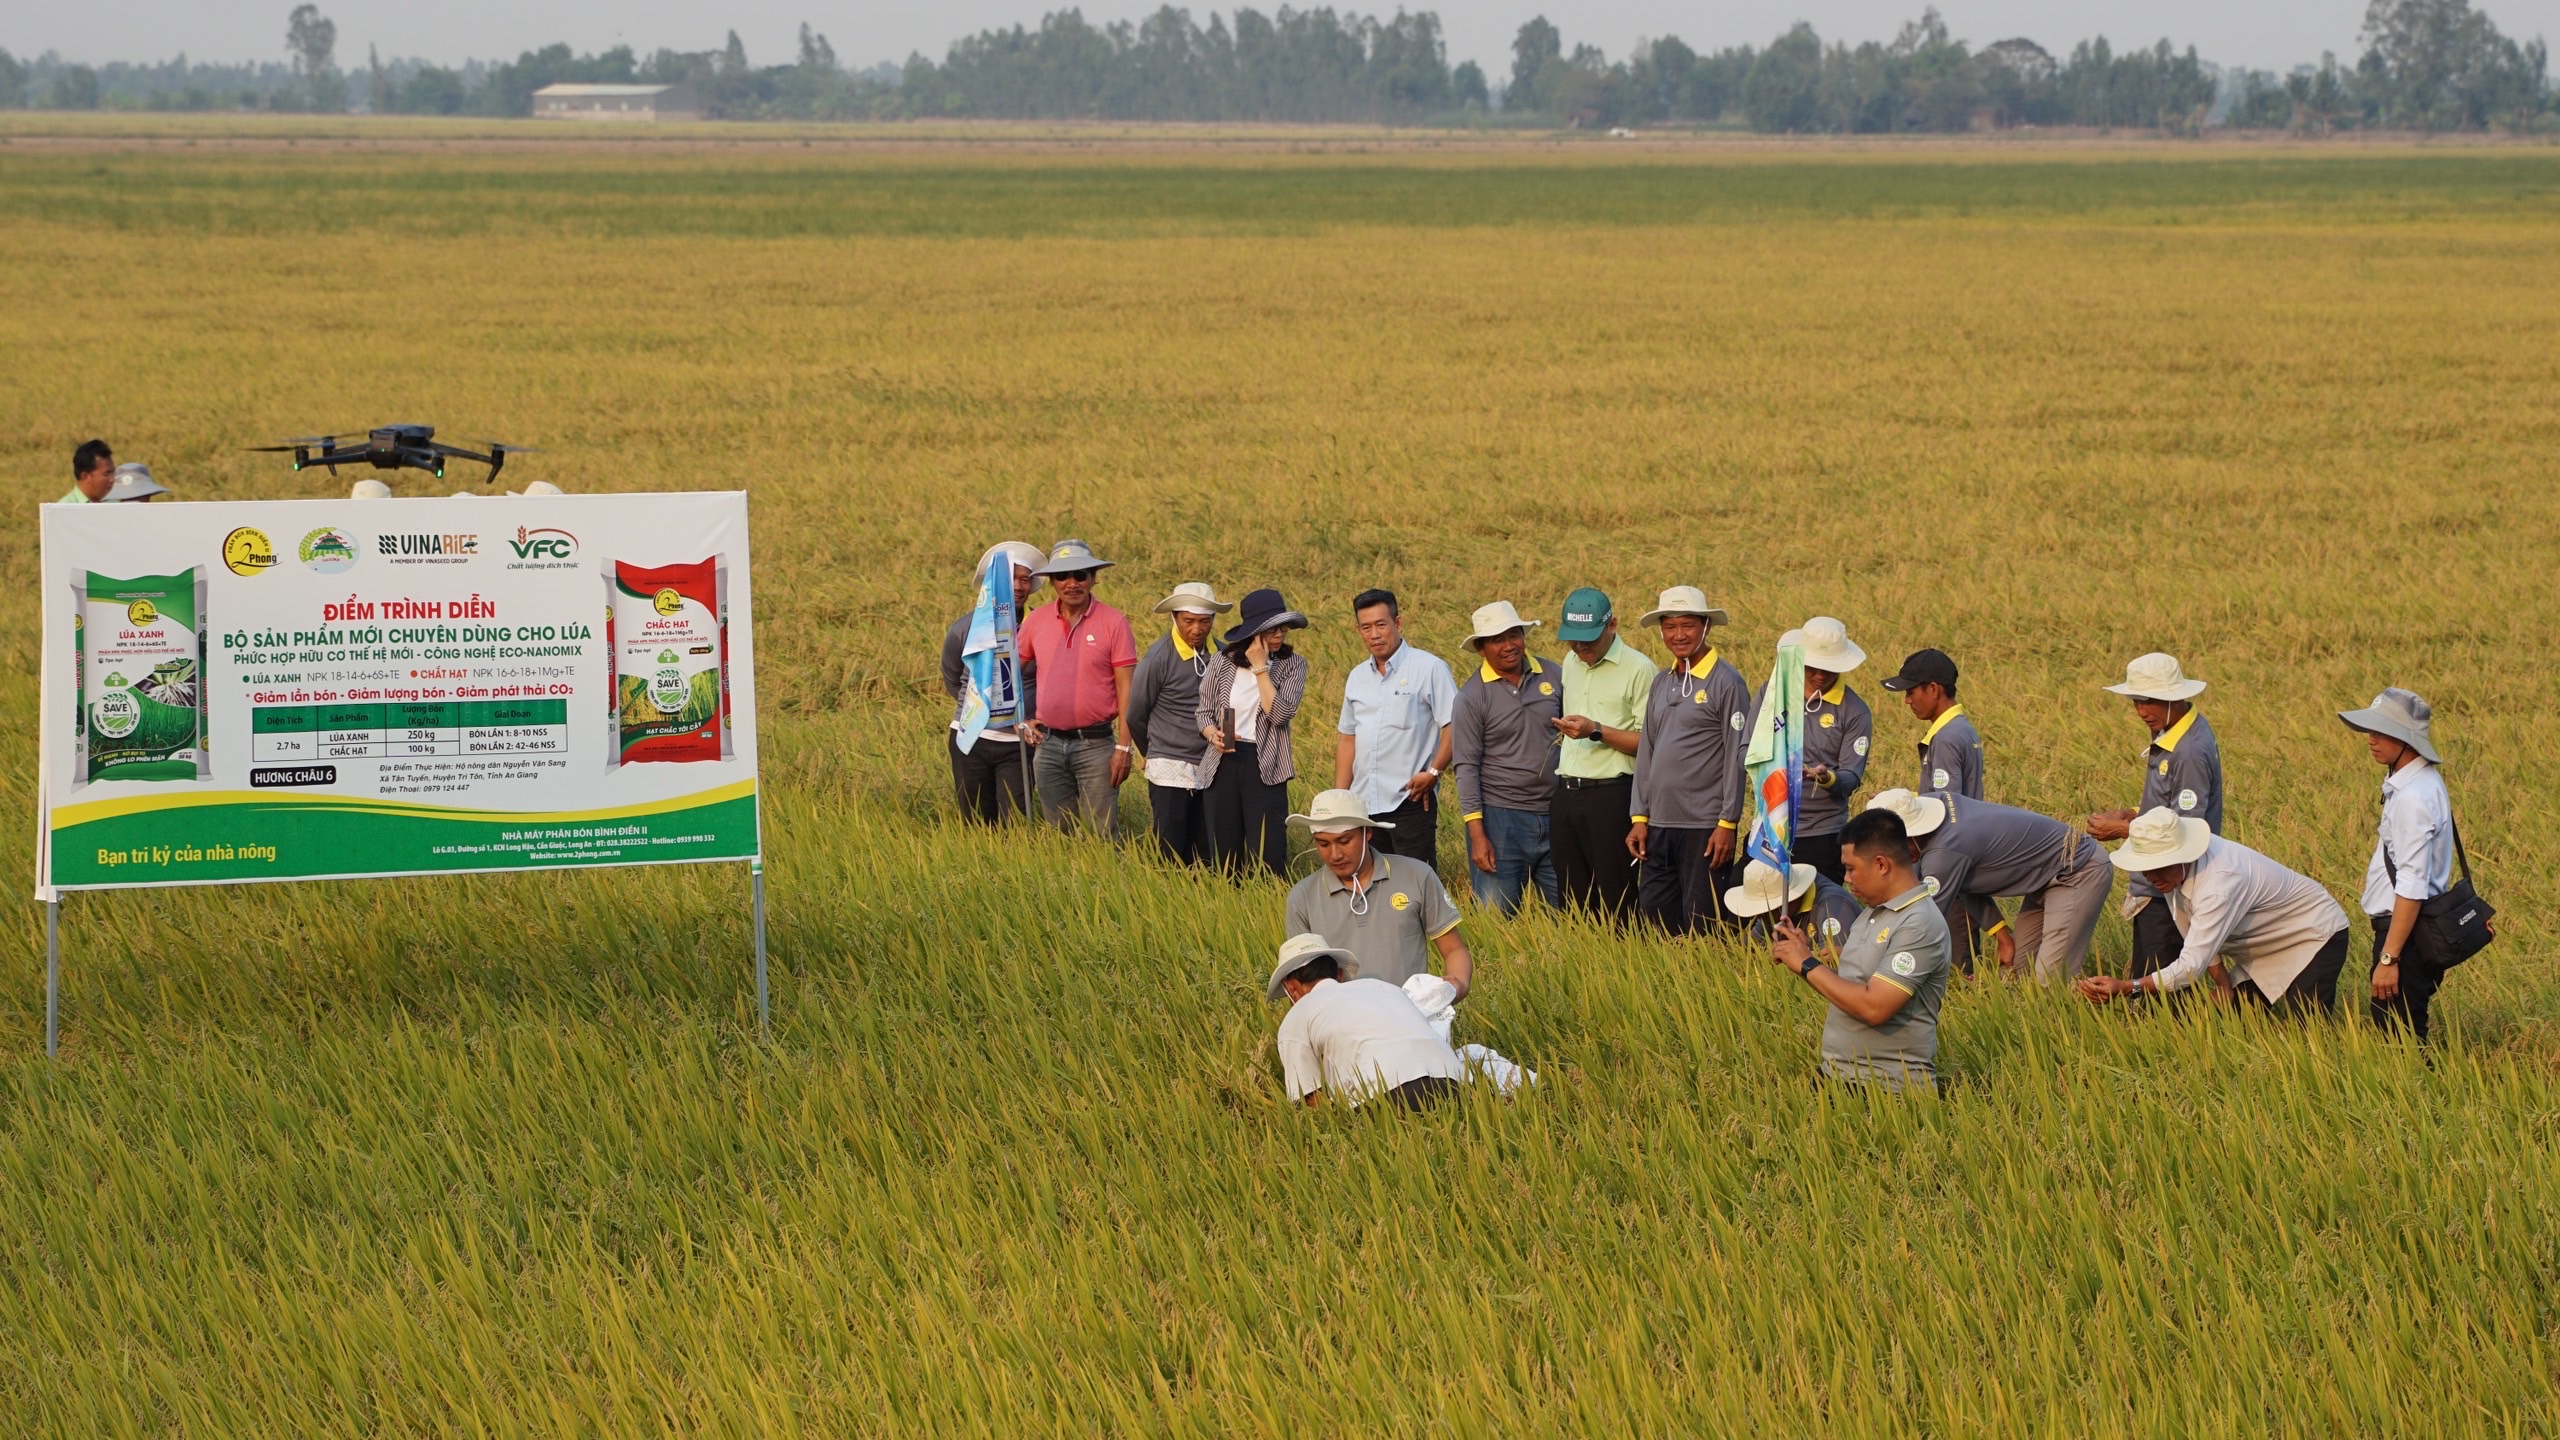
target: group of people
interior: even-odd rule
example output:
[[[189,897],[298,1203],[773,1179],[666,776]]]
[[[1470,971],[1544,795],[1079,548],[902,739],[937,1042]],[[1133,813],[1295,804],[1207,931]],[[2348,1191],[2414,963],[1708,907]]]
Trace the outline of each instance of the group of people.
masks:
[[[1626,642],[1611,597],[1591,586],[1567,594],[1555,632],[1563,659],[1534,653],[1538,621],[1497,600],[1473,612],[1463,673],[1404,641],[1398,598],[1378,588],[1351,597],[1366,657],[1344,678],[1331,785],[1291,815],[1292,724],[1307,694],[1308,665],[1288,641],[1309,620],[1270,588],[1227,602],[1202,582],[1180,584],[1153,607],[1167,627],[1142,655],[1128,617],[1095,596],[1107,560],[1073,538],[1044,551],[1016,541],[990,548],[978,568],[1010,563],[1018,603],[1049,585],[1054,597],[1023,614],[1015,634],[1026,696],[1021,726],[964,748],[955,717],[950,761],[964,814],[990,823],[1036,806],[1050,824],[1115,836],[1118,787],[1143,775],[1155,841],[1174,859],[1243,873],[1284,870],[1287,826],[1306,828],[1321,864],[1287,894],[1283,969],[1269,981],[1274,998],[1379,981],[1364,1005],[1328,1004],[1309,1014],[1360,1015],[1330,1059],[1317,1029],[1289,1084],[1310,1097],[1366,1074],[1366,1092],[1429,1098],[1449,1060],[1358,1063],[1361,1034],[1396,1032],[1375,1014],[1436,959],[1455,1000],[1471,988],[1473,963],[1437,868],[1443,780],[1453,783],[1474,897],[1507,917],[1530,899],[1682,934],[1748,930],[1829,1003],[1820,1055],[1825,1074],[1889,1085],[1934,1084],[1937,1017],[1949,980],[1989,944],[2004,972],[2062,981],[2096,1004],[2207,987],[2233,1001],[2285,1012],[2333,1012],[2350,941],[2348,915],[2320,884],[2223,835],[2226,799],[2219,742],[2195,700],[2207,687],[2166,653],[2137,657],[2114,685],[2148,733],[2135,802],[2068,821],[1987,800],[1983,741],[1959,698],[1959,665],[1939,649],[1916,650],[1882,683],[1920,723],[1908,784],[1868,795],[1874,715],[1849,680],[1868,660],[1839,619],[1816,616],[1778,641],[1803,656],[1803,780],[1786,871],[1741,857],[1750,804],[1744,757],[1760,698],[1716,642],[1730,617],[1694,585],[1668,588],[1634,622],[1657,633],[1668,667]],[[2372,930],[2371,1018],[2424,1037],[2445,964],[2422,943],[2420,908],[2453,888],[2459,845],[2425,700],[2395,687],[2339,717],[2385,771],[2379,831],[2360,899]],[[2121,871],[2135,942],[2128,976],[2084,976],[2091,940]],[[960,698],[966,614],[945,639],[945,685]]]

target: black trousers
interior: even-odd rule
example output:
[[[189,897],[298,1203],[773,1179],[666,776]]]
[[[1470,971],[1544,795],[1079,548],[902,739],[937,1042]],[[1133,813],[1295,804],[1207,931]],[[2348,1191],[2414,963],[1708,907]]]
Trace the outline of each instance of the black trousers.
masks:
[[[957,733],[946,729],[946,742],[958,804],[963,820],[992,825],[1026,811],[1026,780],[1023,745],[980,738],[970,752],[960,751]]]
[[[1551,805],[1551,852],[1566,906],[1584,906],[1605,918],[1623,920],[1629,915],[1636,890],[1636,873],[1625,846],[1633,779],[1629,777],[1590,785],[1560,784]]]
[[[1642,863],[1636,904],[1640,916],[1676,936],[1731,927],[1735,922],[1723,905],[1724,890],[1740,885],[1743,865],[1711,866],[1705,852],[1714,829],[1651,826],[1648,831],[1647,852]]]
[[[1392,854],[1415,858],[1437,870],[1437,819],[1439,811],[1437,786],[1418,800],[1407,800],[1390,812],[1372,815],[1372,819],[1393,825],[1393,830],[1373,832],[1379,847]]]
[[[1841,832],[1834,831],[1821,835],[1797,835],[1791,844],[1790,859],[1792,863],[1810,864],[1823,876],[1837,883],[1845,883],[1845,871],[1842,859]]]
[[[1243,877],[1257,868],[1275,876],[1284,874],[1287,862],[1286,822],[1288,811],[1286,784],[1267,784],[1260,778],[1256,745],[1240,742],[1221,758],[1209,789],[1202,793],[1203,862]]]
[[[2388,1029],[2405,1028],[2422,1043],[2428,1041],[2431,1000],[2443,980],[2444,972],[2415,955],[2416,944],[2407,944],[2399,961],[2400,983],[2397,995],[2390,1001],[2368,999],[2369,1020],[2378,1027]],[[2377,965],[2390,927],[2390,916],[2372,917],[2374,959]]]
[[[2177,958],[2183,949],[2183,937],[2170,913],[2170,900],[2165,896],[2155,896],[2132,919],[2132,952],[2128,978],[2138,979],[2163,969]]]
[[[1182,787],[1157,785],[1150,782],[1148,786],[1152,833],[1168,858],[1183,864],[1200,863],[1205,857],[1207,839],[1204,820],[1205,792]]]
[[[2237,995],[2282,1016],[2307,1016],[2316,1011],[2323,1016],[2335,1013],[2337,987],[2349,947],[2349,929],[2341,928],[2316,954],[2310,965],[2295,978],[2280,1001],[2269,1002],[2252,982],[2243,981],[2236,989]],[[2164,901],[2149,908],[2166,908]]]
[[[1410,1111],[1423,1110],[1454,1098],[1458,1092],[1458,1082],[1445,1076],[1428,1076],[1406,1082],[1385,1092],[1384,1099],[1398,1109]]]

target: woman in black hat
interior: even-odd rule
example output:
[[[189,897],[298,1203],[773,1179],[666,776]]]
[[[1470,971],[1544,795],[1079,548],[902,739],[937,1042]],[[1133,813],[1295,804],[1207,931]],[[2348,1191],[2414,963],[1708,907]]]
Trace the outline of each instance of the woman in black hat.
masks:
[[[1203,807],[1207,861],[1242,876],[1257,862],[1273,876],[1283,874],[1287,858],[1287,786],[1295,774],[1288,729],[1304,695],[1309,666],[1287,643],[1289,630],[1309,624],[1305,616],[1288,608],[1277,589],[1258,589],[1241,599],[1239,623],[1227,632],[1200,685],[1197,720],[1210,745],[1197,768],[1198,782],[1205,793]]]

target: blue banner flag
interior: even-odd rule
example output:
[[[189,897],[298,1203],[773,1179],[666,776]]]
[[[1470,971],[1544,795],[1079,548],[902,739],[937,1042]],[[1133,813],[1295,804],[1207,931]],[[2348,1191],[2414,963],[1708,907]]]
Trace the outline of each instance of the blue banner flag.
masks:
[[[970,752],[979,737],[989,729],[1010,730],[1021,722],[1019,676],[1015,645],[1016,620],[1012,561],[999,553],[985,566],[962,655],[966,674],[955,743],[964,754]]]
[[[1769,865],[1783,876],[1788,873],[1803,773],[1805,709],[1803,651],[1798,646],[1779,647],[1770,677],[1763,691],[1745,760],[1759,810],[1745,842],[1745,856]]]

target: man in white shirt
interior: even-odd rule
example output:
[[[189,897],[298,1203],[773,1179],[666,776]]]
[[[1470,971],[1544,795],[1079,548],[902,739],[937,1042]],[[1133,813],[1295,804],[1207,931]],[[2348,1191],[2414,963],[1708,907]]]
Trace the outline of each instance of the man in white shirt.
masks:
[[[2383,690],[2364,710],[2339,712],[2343,723],[2363,736],[2372,759],[2385,768],[2377,845],[2369,862],[2362,894],[2362,910],[2370,918],[2375,939],[2369,1015],[2378,1027],[2406,1026],[2422,1043],[2428,1038],[2430,1002],[2445,972],[2410,944],[2424,903],[2452,887],[2458,846],[2448,794],[2430,736],[2431,706],[2414,692],[2394,687]]]
[[[1321,935],[1299,933],[1283,943],[1265,993],[1274,1001],[1286,996],[1292,1006],[1278,1029],[1277,1046],[1290,1099],[1313,1107],[1330,1091],[1353,1109],[1381,1097],[1399,1108],[1418,1109],[1451,1097],[1466,1076],[1461,1060],[1405,991],[1382,980],[1359,978],[1359,962],[1350,951],[1327,946]]]
[[[2234,841],[2218,838],[2205,821],[2158,805],[2130,822],[2125,843],[2109,856],[2115,868],[2138,875],[2169,902],[2171,915],[2184,937],[2176,959],[2138,980],[2095,975],[2077,982],[2082,997],[2101,1003],[2127,995],[2153,995],[2176,991],[2210,975],[2217,992],[2285,1013],[2334,1012],[2337,980],[2347,954],[2349,929],[2346,913],[2321,885]]]

